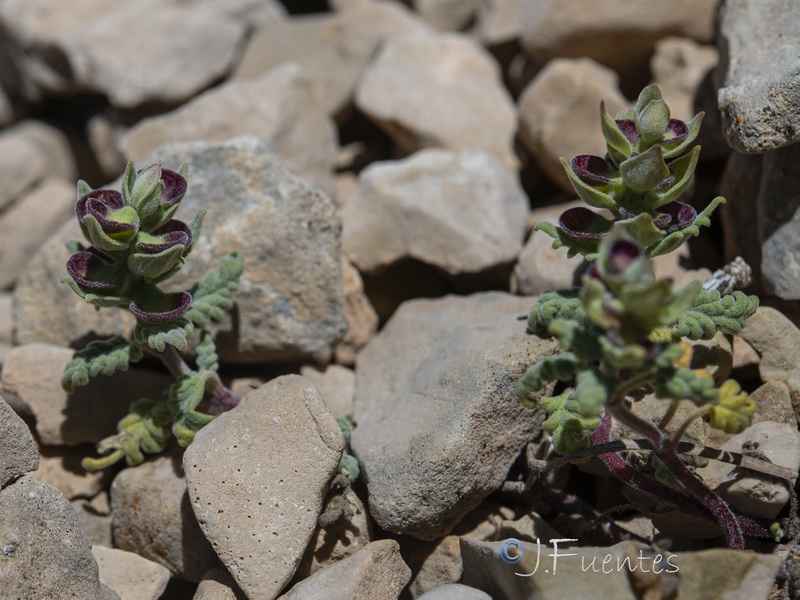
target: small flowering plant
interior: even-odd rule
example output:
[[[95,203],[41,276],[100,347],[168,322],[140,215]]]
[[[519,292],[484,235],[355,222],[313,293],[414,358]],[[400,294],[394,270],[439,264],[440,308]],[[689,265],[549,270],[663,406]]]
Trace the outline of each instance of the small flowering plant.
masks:
[[[549,415],[542,427],[551,435],[555,451],[565,456],[552,462],[583,460],[596,453],[611,471],[629,485],[688,514],[715,521],[721,527],[731,548],[744,548],[744,534],[779,538],[779,527],[772,529],[732,512],[725,502],[694,475],[678,454],[683,435],[696,419],[707,417],[711,426],[729,433],[740,433],[749,425],[755,406],[734,380],[725,381],[718,388],[708,372],[689,369],[690,344],[682,340],[708,340],[718,333],[737,334],[758,306],[758,298],[736,291],[722,295],[718,289],[695,282],[675,290],[670,280],[655,280],[650,257],[673,251],[710,222],[709,216],[724,199],[716,198],[700,213],[677,199],[690,183],[698,159],[699,147],[688,150],[699,129],[702,113],[687,123],[672,118],[656,85],[643,89],[634,110],[611,119],[601,103],[601,123],[608,150],[605,157],[582,155],[563,163],[575,190],[590,206],[610,212],[611,219],[585,208],[575,208],[562,213],[558,226],[542,222],[536,226],[555,238],[554,247],[567,246],[569,257],[579,253],[592,262],[579,288],[543,293],[529,314],[528,329],[533,334],[556,337],[564,351],[531,365],[518,383],[518,396],[526,405],[540,404]],[[609,451],[612,419],[640,435],[652,453],[653,476],[627,460],[616,451]],[[665,412],[657,425],[640,417],[632,410],[632,401],[648,392],[665,402]],[[676,428],[667,429],[683,399],[695,403],[696,411]],[[537,397],[553,381],[562,382],[553,396]]]
[[[633,110],[620,113],[612,119],[601,102],[600,108],[602,132],[607,144],[607,156],[578,155],[569,161],[561,159],[569,179],[580,198],[594,208],[607,210],[612,218],[607,218],[588,208],[580,207],[569,209],[561,215],[557,226],[549,223],[540,223],[535,227],[554,238],[553,248],[567,246],[569,257],[580,254],[593,261],[601,241],[618,222],[649,256],[665,254],[677,248],[690,237],[699,235],[699,228],[710,224],[709,216],[725,199],[717,196],[700,214],[691,206],[678,200],[689,185],[697,163],[700,147],[687,151],[698,134],[704,113],[700,113],[688,122],[673,119],[658,87],[652,84],[642,91]]]
[[[86,348],[77,352],[64,371],[61,384],[67,392],[87,384],[91,377],[127,369],[147,353],[158,357],[177,379],[161,400],[141,398],[132,403],[129,414],[118,423],[118,433],[102,441],[97,447],[104,457],[83,459],[84,468],[92,470],[104,468],[124,458],[129,466],[141,463],[145,454],[164,451],[171,432],[182,447],[190,444],[196,432],[220,413],[237,405],[239,398],[224,386],[219,378],[216,350],[211,334],[205,329],[209,321],[220,321],[233,304],[231,295],[237,288],[244,264],[241,253],[235,252],[222,259],[218,269],[211,271],[187,292],[165,293],[158,286],[182,268],[199,235],[205,211],[200,211],[189,224],[173,218],[187,190],[188,167],[184,165],[175,172],[154,164],[138,172],[130,162],[123,177],[121,192],[107,189],[92,190],[84,181],[79,182],[75,213],[88,246],[76,241],[68,245],[72,253],[61,279],[87,302],[97,307],[118,307],[131,311],[136,320],[131,341],[119,335],[107,340],[91,342]],[[186,349],[195,327],[200,330],[195,369],[190,368],[178,352]]]

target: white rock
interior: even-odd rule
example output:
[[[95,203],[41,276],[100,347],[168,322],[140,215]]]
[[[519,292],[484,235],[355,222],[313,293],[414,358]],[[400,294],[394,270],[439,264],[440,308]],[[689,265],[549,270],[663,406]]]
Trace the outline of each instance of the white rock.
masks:
[[[92,547],[92,553],[98,564],[100,581],[116,592],[122,600],[157,600],[163,593],[170,579],[170,572],[164,567],[146,559],[134,553],[107,547],[96,545]]]

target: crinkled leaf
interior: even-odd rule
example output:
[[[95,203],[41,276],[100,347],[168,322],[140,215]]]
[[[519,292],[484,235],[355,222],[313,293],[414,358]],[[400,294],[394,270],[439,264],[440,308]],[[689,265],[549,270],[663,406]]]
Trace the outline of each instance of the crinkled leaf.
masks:
[[[161,352],[165,350],[167,344],[174,346],[179,351],[185,350],[188,344],[188,336],[190,336],[193,330],[193,324],[183,317],[170,322],[159,324],[147,324],[138,322],[133,331],[133,338],[136,343],[140,345],[147,346],[156,351]]]
[[[130,364],[138,361],[144,356],[140,347],[120,336],[116,336],[106,340],[98,340],[90,342],[85,348],[76,352],[70,362],[66,365],[61,382],[63,389],[69,393],[73,392],[76,387],[87,385],[91,377],[99,375],[111,375],[116,372],[128,370]]]
[[[550,324],[557,319],[567,319],[582,323],[586,323],[586,316],[579,295],[579,289],[570,289],[544,293],[540,295],[536,303],[531,310],[528,317],[528,331],[537,334],[542,334],[548,331]]]
[[[233,305],[232,294],[238,287],[240,278],[244,268],[244,259],[242,253],[237,251],[232,253],[220,260],[218,268],[208,272],[198,284],[192,288],[192,303],[184,316],[199,327],[204,327],[209,319],[216,322],[220,321],[224,315],[224,311],[230,309]]]
[[[703,405],[716,402],[718,398],[718,391],[714,386],[713,378],[700,375],[691,369],[668,367],[659,369],[657,373],[654,386],[656,395],[660,398],[675,399],[688,399],[699,405]]]
[[[360,474],[360,466],[356,457],[344,451],[342,455],[338,467],[338,471],[346,474],[350,483],[353,484],[358,478]]]
[[[758,296],[748,296],[739,290],[721,297],[719,291],[703,291],[699,292],[690,308],[679,320],[673,330],[676,335],[694,340],[703,339],[711,339],[718,331],[728,334],[738,333],[744,326],[746,319],[755,312],[759,304]]]
[[[212,335],[207,331],[203,331],[201,335],[200,341],[196,348],[197,356],[196,362],[198,367],[201,371],[211,371],[216,372],[219,366],[218,361],[218,357]]]
[[[531,407],[536,405],[536,399],[530,396],[541,391],[547,383],[557,380],[566,381],[573,378],[582,365],[582,361],[572,352],[565,352],[560,354],[546,357],[530,367],[519,381],[517,389],[518,397],[523,404]]]
[[[719,403],[711,407],[709,413],[710,417],[709,422],[712,427],[719,429],[729,434],[738,434],[748,427],[756,407],[754,401],[748,397],[747,393],[741,390],[740,385],[734,380],[727,380],[719,387]]]
[[[541,398],[541,404],[550,415],[543,425],[544,430],[552,435],[554,448],[559,454],[566,455],[573,454],[589,447],[590,443],[590,435],[599,425],[602,406],[598,410],[596,415],[581,415],[579,403],[575,396],[576,392],[571,389],[558,396]]]
[[[572,352],[583,362],[589,362],[599,360],[601,353],[601,347],[599,341],[599,337],[595,329],[587,328],[584,323],[566,319],[556,319],[551,324],[548,329],[550,333],[556,337],[563,348]]]
[[[196,411],[205,394],[209,373],[203,373],[191,372],[180,377],[170,388],[168,392],[168,402],[174,416],[172,430],[180,446],[187,447],[193,440],[195,433],[214,419],[213,415]]]

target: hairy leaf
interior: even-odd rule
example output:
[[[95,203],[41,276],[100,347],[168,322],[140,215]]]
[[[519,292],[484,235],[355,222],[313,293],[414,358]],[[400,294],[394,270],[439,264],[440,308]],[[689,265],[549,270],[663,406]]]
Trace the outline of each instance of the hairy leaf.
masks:
[[[229,310],[233,306],[232,293],[238,288],[239,280],[244,268],[244,259],[242,253],[237,251],[232,253],[220,260],[218,269],[209,271],[197,285],[191,289],[192,302],[185,316],[198,327],[205,327],[209,319],[215,322],[219,321],[223,318],[225,310]]]
[[[754,401],[748,397],[747,393],[741,390],[740,385],[734,380],[727,380],[719,388],[719,403],[710,408],[710,417],[709,422],[711,426],[730,434],[738,434],[748,427],[756,407]]]
[[[69,393],[73,392],[76,387],[88,385],[90,378],[100,374],[111,375],[118,371],[126,371],[131,363],[139,361],[142,357],[143,353],[140,347],[120,336],[116,336],[107,340],[90,342],[85,348],[76,352],[70,362],[66,365],[61,382],[63,389]]]
[[[549,356],[530,366],[518,383],[518,397],[525,405],[534,406],[535,402],[529,395],[539,391],[548,383],[556,379],[566,381],[571,379],[582,365],[582,361],[574,354],[569,351],[561,354]]]
[[[690,237],[699,235],[701,226],[710,227],[710,216],[717,206],[725,202],[724,197],[717,197],[702,211],[690,225],[680,230],[669,234],[657,242],[646,249],[647,254],[652,257],[669,253],[677,248],[685,242]]]
[[[714,386],[713,378],[701,375],[691,369],[669,367],[659,369],[656,375],[654,386],[657,397],[669,399],[688,399],[699,405],[703,405],[718,402],[718,391]]]
[[[539,334],[547,332],[551,323],[557,319],[566,319],[575,321],[582,324],[586,323],[586,316],[579,295],[579,289],[571,289],[552,292],[546,292],[541,295],[529,314],[528,321],[528,332]]]
[[[172,430],[180,446],[187,447],[192,441],[196,432],[214,419],[213,415],[200,412],[196,410],[205,395],[209,372],[203,373],[191,372],[180,377],[170,388],[168,392],[168,399],[169,405],[174,415]]]
[[[706,291],[702,290],[697,296],[691,307],[679,320],[673,331],[676,335],[694,340],[702,339],[706,340],[712,338],[718,331],[728,334],[738,333],[744,326],[746,319],[756,311],[759,303],[758,297],[745,295],[741,290],[722,297],[718,291]]]
[[[219,366],[218,361],[218,357],[212,335],[206,331],[202,331],[200,342],[196,347],[197,357],[196,361],[198,368],[202,371],[211,371],[216,372]]]
[[[586,414],[582,412],[575,390],[569,390],[558,396],[542,398],[542,405],[550,414],[549,418],[543,423],[543,428],[552,435],[554,447],[559,454],[565,455],[574,454],[590,446],[590,435],[600,424],[600,416],[603,410],[602,406],[598,407],[595,414]]]
[[[157,324],[148,324],[138,323],[134,329],[133,334],[134,341],[140,345],[145,345],[159,352],[163,352],[167,344],[171,345],[180,351],[185,350],[188,345],[188,336],[193,332],[193,325],[186,318],[182,317],[167,323]]]

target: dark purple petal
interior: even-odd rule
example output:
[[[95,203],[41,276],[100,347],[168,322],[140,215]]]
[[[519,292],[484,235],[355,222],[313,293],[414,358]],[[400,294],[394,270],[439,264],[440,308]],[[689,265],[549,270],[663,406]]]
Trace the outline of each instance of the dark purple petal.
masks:
[[[672,135],[663,141],[668,145],[675,145],[683,141],[687,137],[689,130],[686,123],[677,119],[670,119],[666,131]]]
[[[668,219],[663,225],[657,224],[659,228],[667,230],[669,232],[678,231],[683,229],[695,221],[697,214],[696,210],[690,205],[680,202],[674,201],[659,207],[658,211],[662,213],[659,218],[659,222],[663,216]]]
[[[85,216],[90,215],[98,221],[102,230],[107,234],[121,233],[135,229],[136,225],[132,223],[121,223],[107,218],[108,213],[123,208],[122,194],[113,190],[98,189],[93,191],[78,199],[75,206],[75,213],[81,223],[84,223]]]
[[[638,131],[636,127],[635,123],[633,119],[623,119],[617,120],[615,122],[620,131],[623,133],[630,143],[634,143],[638,138]]]
[[[140,242],[136,244],[136,249],[147,254],[155,254],[177,245],[190,246],[192,237],[189,227],[181,221],[173,219],[152,233],[151,235],[159,237],[163,240],[161,243],[148,243]]]
[[[628,240],[618,240],[612,243],[609,250],[608,261],[605,266],[607,274],[614,277],[621,276],[630,265],[641,256],[641,249],[634,243]]]
[[[180,201],[186,193],[187,187],[187,182],[185,178],[176,172],[171,170],[162,168],[161,173],[161,180],[164,186],[161,196],[160,207],[165,208],[171,206]]]
[[[601,157],[590,155],[579,155],[570,160],[570,166],[582,181],[592,186],[600,186],[609,185],[613,182],[608,177],[614,173],[614,167]]]
[[[134,300],[129,307],[130,311],[144,322],[150,324],[157,324],[166,323],[176,319],[183,315],[188,309],[191,303],[192,298],[190,293],[185,292],[170,294],[162,294],[157,298],[151,297]]]
[[[66,266],[69,274],[81,288],[94,291],[110,290],[118,286],[122,281],[119,270],[115,268],[114,262],[107,256],[93,247],[88,250],[76,253],[69,258]]]
[[[576,207],[566,211],[559,217],[559,226],[565,234],[572,238],[580,241],[599,240],[609,231],[614,222],[608,220],[588,209],[581,207]]]

